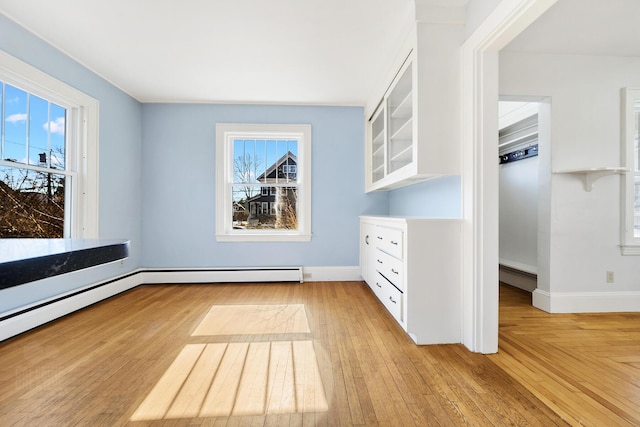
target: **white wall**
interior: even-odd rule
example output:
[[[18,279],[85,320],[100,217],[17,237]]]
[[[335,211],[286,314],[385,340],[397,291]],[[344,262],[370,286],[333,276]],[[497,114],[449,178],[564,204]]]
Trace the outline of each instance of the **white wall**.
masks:
[[[621,145],[620,126],[620,92],[623,87],[640,85],[640,58],[603,57],[533,54],[500,52],[500,95],[549,96],[551,100],[551,170],[620,166]],[[610,311],[623,306],[629,310],[631,300],[640,310],[640,258],[631,256],[622,256],[620,252],[620,177],[616,175],[601,178],[590,193],[585,190],[583,181],[577,175],[551,174],[549,220],[549,288],[546,296],[550,311]],[[606,274],[608,270],[615,272],[615,284],[606,284]]]
[[[538,200],[538,174],[539,160],[537,156],[513,162],[500,165],[500,185],[499,189],[500,197],[499,205],[500,225],[499,248],[500,262],[508,266],[516,268],[522,268],[529,272],[537,272]]]
[[[465,33],[465,37],[467,37],[475,31],[479,26],[493,11],[500,2],[500,0],[468,0],[466,8]]]

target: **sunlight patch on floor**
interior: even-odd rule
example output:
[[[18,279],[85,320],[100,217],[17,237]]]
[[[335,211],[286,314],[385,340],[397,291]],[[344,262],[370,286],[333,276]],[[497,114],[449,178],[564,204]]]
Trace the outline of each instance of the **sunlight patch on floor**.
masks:
[[[232,335],[267,334],[298,333],[311,333],[303,304],[287,304],[285,305],[213,305],[191,336]]]
[[[309,340],[187,344],[133,415],[131,421],[205,417],[217,417],[315,412],[327,412],[328,404],[321,378],[313,342]],[[303,304],[293,305],[273,305],[213,306],[191,336],[200,336],[311,333]]]

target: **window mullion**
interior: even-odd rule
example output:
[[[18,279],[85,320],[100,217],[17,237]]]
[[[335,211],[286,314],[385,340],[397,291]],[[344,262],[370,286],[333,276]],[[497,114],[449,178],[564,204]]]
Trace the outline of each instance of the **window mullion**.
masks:
[[[2,90],[2,98],[1,102],[2,106],[1,110],[2,116],[0,122],[0,160],[4,160],[6,158],[5,153],[5,122],[4,117],[6,113],[5,96],[6,89],[4,82],[0,82],[0,86]]]

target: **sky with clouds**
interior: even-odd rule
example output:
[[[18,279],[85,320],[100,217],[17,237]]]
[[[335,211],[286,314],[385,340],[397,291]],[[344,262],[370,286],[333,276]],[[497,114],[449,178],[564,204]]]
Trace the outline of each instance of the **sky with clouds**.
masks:
[[[2,114],[2,138],[0,146],[3,160],[10,160],[33,165],[40,165],[40,153],[46,153],[52,167],[64,169],[65,136],[65,120],[66,110],[62,107],[8,84],[3,84],[1,88],[3,101],[0,105],[0,110]]]

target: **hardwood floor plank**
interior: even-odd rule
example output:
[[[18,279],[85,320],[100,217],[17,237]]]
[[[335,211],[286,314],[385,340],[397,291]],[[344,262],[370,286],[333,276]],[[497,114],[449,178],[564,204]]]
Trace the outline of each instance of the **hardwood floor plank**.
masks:
[[[232,413],[232,415],[263,415],[266,411],[266,406],[269,365],[271,343],[267,342],[251,342],[249,347],[242,371],[241,377]]]
[[[197,417],[200,412],[201,407],[214,378],[226,349],[227,344],[223,343],[215,343],[206,345],[201,355],[179,393],[176,397],[167,414],[167,418],[192,418]]]
[[[288,414],[296,412],[296,389],[294,373],[292,344],[289,340],[282,342],[272,342],[269,364],[269,377],[267,405],[266,412],[270,414],[276,414],[283,413]]]
[[[209,417],[227,417],[231,415],[234,408],[242,374],[249,347],[249,343],[229,343],[227,347],[219,368],[220,375],[216,375],[205,399],[200,412],[200,416]]]
[[[328,410],[328,405],[323,385],[317,365],[317,360],[312,341],[293,341],[292,346],[293,363],[294,371],[296,400],[297,412],[323,412]]]
[[[147,420],[162,419],[167,412],[181,388],[184,382],[192,371],[193,367],[200,356],[205,347],[205,344],[192,344],[185,347],[172,364],[142,404],[136,411],[131,418],[133,420]]]

